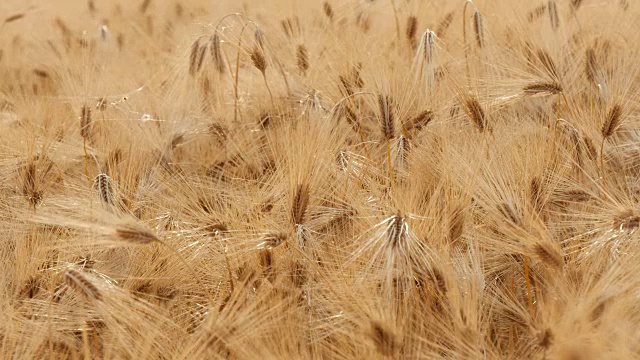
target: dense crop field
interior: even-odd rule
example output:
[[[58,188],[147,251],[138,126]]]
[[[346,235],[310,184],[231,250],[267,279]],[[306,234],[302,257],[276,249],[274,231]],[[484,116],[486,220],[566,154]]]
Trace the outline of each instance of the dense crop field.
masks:
[[[172,0],[3,0],[0,7],[0,359],[554,359],[640,359],[640,112],[639,101],[640,3],[630,0],[471,1],[355,0],[176,1]]]

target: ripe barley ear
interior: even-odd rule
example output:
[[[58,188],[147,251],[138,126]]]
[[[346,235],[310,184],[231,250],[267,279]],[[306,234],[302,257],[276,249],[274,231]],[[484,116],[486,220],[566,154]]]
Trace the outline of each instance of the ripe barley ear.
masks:
[[[405,32],[405,36],[410,45],[410,49],[415,49],[416,45],[416,36],[418,25],[418,21],[417,17],[412,15],[407,18],[407,22]]]
[[[98,288],[82,273],[74,269],[67,269],[64,273],[65,282],[68,286],[72,288],[83,296],[88,300],[93,300],[98,301],[102,300],[102,295]]]
[[[309,61],[307,48],[303,45],[302,44],[297,47],[296,56],[296,58],[297,66],[301,73],[305,74],[309,68]]]
[[[323,4],[323,10],[326,17],[331,21],[333,21],[334,17],[334,12],[332,7],[329,3],[325,1]]]
[[[483,24],[483,18],[480,12],[476,9],[474,13],[473,20],[473,26],[476,39],[476,41],[478,48],[482,49],[484,47],[485,41],[484,31]]]
[[[559,83],[555,82],[537,82],[525,86],[523,89],[525,95],[531,96],[540,95],[552,95],[560,93],[563,91],[562,87]]]
[[[369,336],[377,352],[381,355],[387,357],[392,357],[396,354],[399,349],[399,345],[397,341],[396,336],[386,325],[379,321],[372,321],[370,325]]]
[[[116,238],[124,242],[136,245],[144,245],[149,244],[155,242],[159,242],[159,238],[154,234],[150,231],[136,224],[123,224],[116,226],[115,231]]]
[[[559,26],[559,19],[557,7],[555,0],[550,0],[547,5],[550,22],[553,31],[557,30]]]
[[[380,121],[383,138],[389,141],[395,137],[395,122],[393,108],[393,103],[391,97],[387,95],[380,94],[378,97],[378,102],[381,119]]]
[[[485,113],[479,101],[475,97],[469,96],[463,100],[463,104],[465,108],[467,114],[472,123],[481,134],[486,130],[487,126],[486,118]]]
[[[615,134],[619,127],[622,121],[623,109],[620,104],[614,104],[607,113],[606,117],[601,130],[602,139],[601,143],[600,152],[600,162],[602,180],[604,185],[605,180],[604,167],[604,144],[607,139]]]
[[[309,197],[310,193],[308,184],[304,183],[297,186],[292,199],[291,212],[291,218],[293,222],[293,225],[299,225],[303,223],[305,219],[305,215],[309,202]]]
[[[210,51],[211,57],[217,71],[222,75],[226,69],[226,65],[223,58],[221,47],[221,40],[218,34],[214,34],[211,38],[210,47]]]
[[[190,50],[189,63],[189,73],[191,77],[195,76],[197,71],[200,51],[200,47],[199,40],[196,40],[192,45]]]

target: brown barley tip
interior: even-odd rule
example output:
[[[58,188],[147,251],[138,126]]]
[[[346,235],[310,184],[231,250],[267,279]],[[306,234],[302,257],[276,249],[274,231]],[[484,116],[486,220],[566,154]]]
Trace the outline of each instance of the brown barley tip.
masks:
[[[588,48],[585,52],[585,74],[587,78],[590,82],[596,82],[596,79],[598,71],[598,64],[595,51],[593,48]]]
[[[558,249],[550,243],[546,242],[539,242],[534,245],[533,251],[538,260],[551,267],[559,270],[563,268],[564,262],[564,258],[559,249]]]
[[[49,78],[50,76],[48,72],[44,70],[38,69],[33,69],[33,73],[40,78],[45,79]]]
[[[194,77],[197,71],[199,56],[200,51],[200,47],[199,40],[196,40],[192,45],[191,47],[189,59],[189,74]]]
[[[104,173],[99,173],[94,180],[94,184],[98,190],[98,193],[102,202],[108,205],[114,205],[114,195],[113,188],[110,177]]]
[[[476,9],[474,13],[473,19],[473,23],[474,31],[478,48],[483,48],[484,44],[484,37],[483,20],[482,16],[478,10]]]
[[[395,136],[395,131],[394,114],[392,109],[393,105],[392,99],[387,95],[380,94],[378,97],[378,102],[381,118],[382,131],[383,137],[387,140],[392,140]]]
[[[139,12],[142,14],[144,14],[146,13],[148,9],[151,4],[151,0],[143,0],[139,8]]]
[[[619,127],[621,123],[622,115],[622,108],[620,104],[615,104],[608,112],[603,125],[601,132],[603,137],[607,138],[613,135]]]
[[[552,95],[560,93],[563,91],[562,87],[559,83],[555,82],[537,82],[525,86],[523,89],[525,95],[531,96],[540,95]]]
[[[412,15],[407,18],[407,21],[405,35],[406,37],[409,42],[412,49],[415,48],[416,36],[418,25],[418,20],[416,16]]]
[[[606,298],[598,301],[596,305],[591,309],[589,319],[593,322],[597,321],[601,318],[605,311],[610,300],[610,299]]]
[[[307,48],[303,45],[302,44],[297,47],[296,56],[297,64],[298,68],[302,74],[306,73],[306,72],[309,68],[309,61]]]
[[[39,204],[42,199],[42,192],[38,191],[37,178],[37,170],[35,162],[30,161],[25,167],[23,171],[23,181],[22,190],[23,194],[34,208]]]
[[[414,131],[418,132],[422,130],[422,128],[426,127],[433,119],[433,112],[429,110],[424,110],[409,120],[406,126],[406,130],[410,132]]]
[[[267,63],[262,50],[258,47],[257,46],[251,51],[250,56],[253,64],[258,70],[264,74],[266,70],[267,66]]]
[[[484,111],[481,105],[477,99],[473,97],[469,96],[464,101],[464,106],[468,116],[480,133],[484,132],[486,129],[486,125],[487,125]]]
[[[448,14],[443,17],[437,25],[435,33],[436,33],[438,37],[442,38],[443,37],[450,26],[452,21],[454,17],[454,13],[453,12],[449,12]]]
[[[529,191],[529,196],[530,202],[536,211],[540,211],[543,206],[543,185],[542,181],[539,177],[535,176],[530,180]]]
[[[632,210],[625,210],[614,216],[612,224],[613,229],[621,231],[634,230],[640,227],[640,216]]]
[[[196,73],[200,72],[204,63],[205,58],[206,56],[207,50],[206,46],[202,46],[199,51],[196,69]]]
[[[529,22],[533,22],[543,16],[546,11],[547,7],[545,4],[538,6],[531,11],[529,12],[527,17]]]
[[[22,13],[16,13],[5,18],[4,23],[5,24],[11,23],[12,22],[17,21],[25,17],[26,14]]]
[[[389,329],[385,325],[378,321],[371,321],[369,335],[377,352],[383,356],[391,357],[395,355],[399,349],[399,345],[397,342],[395,334]]]
[[[309,200],[309,184],[299,184],[296,188],[292,201],[291,210],[291,214],[292,220],[294,225],[299,225],[303,223],[305,219],[305,214],[308,206]]]
[[[261,240],[257,247],[263,249],[270,250],[277,247],[286,241],[287,235],[283,233],[272,233],[264,236]]]
[[[292,38],[300,33],[300,25],[298,17],[294,17],[292,18],[288,18],[281,21],[281,25],[285,34],[288,38]]]
[[[581,6],[583,4],[583,0],[571,0],[571,7],[573,11],[577,11]]]
[[[222,75],[226,69],[225,63],[223,59],[221,48],[221,42],[220,38],[218,34],[214,34],[211,38],[210,47],[210,51],[213,62],[217,70]]]
[[[90,107],[85,105],[81,109],[81,114],[80,121],[81,119],[80,130],[81,136],[85,141],[89,141],[91,138],[91,125],[92,127],[91,111]]]
[[[583,190],[579,189],[569,189],[569,190],[562,192],[561,197],[562,201],[575,203],[591,201],[592,197],[589,193]]]
[[[325,15],[329,20],[333,21],[334,16],[334,12],[331,5],[327,2],[325,1],[323,4],[323,10]]]
[[[82,273],[74,269],[67,269],[64,273],[65,283],[70,287],[81,294],[89,300],[94,300],[99,301],[102,299],[102,295],[96,286]]]
[[[352,128],[356,133],[360,131],[361,127],[360,122],[358,116],[352,108],[347,104],[341,107],[342,111],[343,112],[341,112],[347,122]]]
[[[598,152],[596,147],[592,139],[588,136],[584,135],[582,139],[584,145],[585,151],[586,149],[587,154],[592,161],[595,161],[597,157]]]
[[[443,295],[447,294],[448,290],[447,281],[443,272],[439,268],[433,267],[426,272],[426,278],[433,284],[439,293]]]
[[[544,68],[548,75],[555,79],[558,79],[558,72],[555,63],[549,54],[545,50],[541,49],[540,48],[537,52],[537,56]]]
[[[134,223],[129,224],[125,224],[119,225],[115,228],[115,234],[118,239],[125,242],[133,244],[138,244],[142,245],[160,241],[158,237],[150,231],[139,225]]]
[[[548,3],[548,9],[551,27],[555,31],[558,29],[559,25],[559,19],[557,7],[555,0],[550,0]]]

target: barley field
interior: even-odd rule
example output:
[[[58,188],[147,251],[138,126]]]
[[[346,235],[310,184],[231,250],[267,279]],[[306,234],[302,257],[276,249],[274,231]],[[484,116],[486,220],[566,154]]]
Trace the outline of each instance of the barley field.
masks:
[[[0,12],[0,359],[640,359],[640,82],[640,4],[632,0],[421,0],[275,0],[255,1],[153,0],[2,0]]]

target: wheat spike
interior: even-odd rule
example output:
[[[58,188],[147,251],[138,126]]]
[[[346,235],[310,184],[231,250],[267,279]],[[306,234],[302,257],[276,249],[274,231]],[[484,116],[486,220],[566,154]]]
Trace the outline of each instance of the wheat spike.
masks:
[[[564,260],[560,250],[551,244],[547,242],[539,242],[534,245],[533,252],[539,260],[552,268],[559,270],[563,268],[564,264]]]
[[[562,92],[562,87],[559,83],[555,82],[538,82],[527,85],[523,88],[525,95],[533,96],[534,95],[552,95],[557,94]]]
[[[612,226],[612,230],[625,231],[634,230],[640,227],[640,216],[633,210],[625,210],[615,215],[613,219]]]
[[[393,104],[391,99],[388,95],[384,95],[380,94],[378,97],[378,102],[381,119],[382,132],[384,139],[389,140],[395,138],[395,122],[393,108]]]
[[[256,46],[251,52],[250,56],[253,64],[258,70],[264,74],[267,68],[267,64],[266,60],[262,51],[259,47]]]
[[[484,41],[485,43],[484,37],[483,18],[479,11],[475,9],[473,17],[473,26],[476,39],[476,41],[478,48],[482,49],[484,46]]]
[[[592,48],[588,48],[585,53],[585,74],[587,78],[590,82],[596,82],[598,70],[597,60],[595,50]]]
[[[547,9],[547,6],[543,4],[538,6],[528,13],[528,20],[529,22],[533,22],[538,19],[544,15]]]
[[[305,215],[309,201],[309,184],[304,183],[297,185],[292,201],[291,210],[291,218],[294,225],[298,225],[303,224],[305,219]]]
[[[277,247],[286,241],[287,235],[283,233],[271,233],[273,234],[268,234],[263,237],[257,247],[261,249],[265,249],[269,250],[273,249]]]
[[[621,123],[622,117],[622,106],[616,103],[608,112],[602,127],[601,133],[603,138],[607,138],[613,135],[619,127]]]
[[[408,124],[406,126],[406,130],[410,132],[414,131],[418,132],[428,125],[433,119],[433,112],[429,110],[424,110],[409,120]]]
[[[81,114],[80,121],[81,119],[80,128],[81,137],[86,141],[90,141],[91,137],[92,118],[91,115],[91,108],[85,105],[81,109]]]
[[[415,42],[418,25],[418,21],[417,17],[412,15],[407,18],[407,22],[405,32],[406,39],[407,39],[412,49],[415,48]]]
[[[583,2],[583,0],[571,0],[571,5],[572,11],[576,11],[582,6]]]
[[[373,343],[376,350],[380,355],[388,357],[392,357],[397,353],[398,349],[398,345],[395,334],[386,327],[382,322],[376,321],[371,321],[369,335]]]
[[[549,76],[554,79],[559,79],[558,75],[558,71],[556,66],[555,63],[552,58],[545,50],[541,49],[540,48],[537,52],[537,56]]]
[[[466,112],[469,118],[478,130],[481,133],[485,131],[487,126],[485,115],[484,111],[481,105],[477,99],[473,97],[467,97],[463,102]]]
[[[189,63],[189,73],[191,76],[195,76],[198,68],[198,63],[200,51],[200,47],[199,40],[196,40],[192,45],[190,50]]]
[[[217,70],[221,74],[225,73],[226,67],[223,57],[221,47],[221,41],[219,36],[216,32],[211,38],[210,45],[210,53],[214,64]]]
[[[98,288],[82,273],[74,269],[67,269],[64,273],[65,282],[66,282],[68,286],[72,288],[89,300],[93,300],[98,301],[102,300],[102,295]]]
[[[4,23],[5,24],[6,24],[17,21],[25,17],[27,15],[24,13],[16,13],[5,18]]]
[[[550,21],[551,26],[554,31],[558,30],[559,24],[559,19],[557,7],[555,0],[549,0],[548,5],[547,4]]]
[[[126,224],[121,224],[115,227],[115,232],[116,238],[124,242],[136,245],[142,245],[160,241],[158,237],[150,231],[136,224],[128,224],[124,223]]]
[[[450,12],[441,19],[436,28],[435,32],[440,38],[444,37],[446,32],[450,26],[452,21],[453,21],[454,16],[454,12]]]
[[[334,12],[332,7],[329,3],[325,1],[323,4],[323,10],[325,15],[329,20],[333,21],[334,16]]]
[[[108,175],[104,173],[100,173],[95,177],[94,182],[98,190],[101,201],[108,205],[114,205],[114,196],[113,187],[111,183],[111,179]]]
[[[297,65],[300,72],[304,74],[309,68],[309,64],[308,53],[307,48],[303,45],[299,45],[297,48],[296,55]]]

